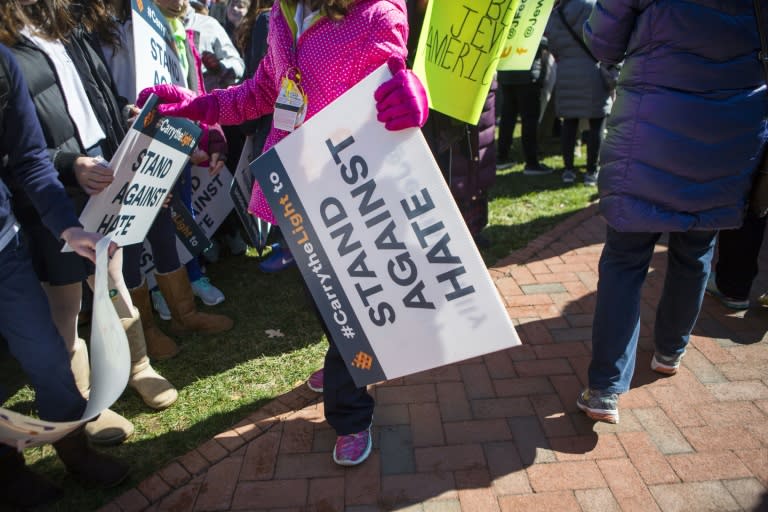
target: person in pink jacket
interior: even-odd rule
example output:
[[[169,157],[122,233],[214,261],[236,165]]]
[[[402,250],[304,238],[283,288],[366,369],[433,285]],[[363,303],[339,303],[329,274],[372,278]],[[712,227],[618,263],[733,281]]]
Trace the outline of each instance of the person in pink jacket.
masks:
[[[237,124],[275,112],[275,106],[282,92],[301,90],[302,114],[283,122],[276,115],[265,145],[265,152],[315,114],[384,63],[389,65],[394,77],[381,85],[375,94],[378,118],[390,130],[421,127],[427,119],[428,107],[424,88],[414,74],[404,67],[408,30],[405,0],[279,0],[271,10],[268,41],[269,49],[253,77],[236,86],[195,97],[172,86],[160,85],[143,91],[140,100],[154,92],[166,103],[157,108],[161,115],[181,116],[206,123]],[[372,448],[371,427],[374,403],[365,388],[357,388],[334,344],[330,343],[323,369],[313,374],[308,381],[309,388],[323,393],[326,420],[338,433],[332,458],[339,465],[357,465],[367,458]],[[259,186],[255,183],[249,209],[251,213],[274,224],[275,219]],[[331,339],[327,328],[323,325],[326,335]]]

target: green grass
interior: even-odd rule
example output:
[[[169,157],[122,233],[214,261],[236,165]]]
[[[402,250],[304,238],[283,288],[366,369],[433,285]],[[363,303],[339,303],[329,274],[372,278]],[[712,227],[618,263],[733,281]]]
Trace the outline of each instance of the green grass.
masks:
[[[166,411],[152,413],[132,391],[128,390],[112,408],[135,423],[136,432],[129,441],[108,451],[129,460],[133,469],[130,479],[120,487],[106,491],[84,490],[68,477],[50,446],[26,450],[25,455],[31,467],[66,487],[66,496],[50,510],[71,511],[94,510],[137,484],[173,459],[198,446],[216,434],[226,430],[272,399],[300,385],[311,372],[321,366],[326,344],[322,331],[304,295],[297,269],[275,274],[262,274],[257,267],[260,258],[250,249],[246,257],[226,257],[208,268],[212,281],[226,293],[227,301],[218,307],[202,309],[228,314],[236,320],[236,327],[228,333],[215,336],[187,336],[180,340],[183,350],[177,358],[153,365],[180,390],[179,401]],[[580,184],[564,186],[558,173],[540,177],[523,176],[521,164],[498,174],[496,184],[491,191],[490,223],[485,232],[493,245],[482,253],[488,266],[523,246],[596,198],[596,190]],[[12,396],[5,406],[25,414],[34,414],[33,393],[24,383],[23,375],[9,355],[0,349],[0,384],[10,389]],[[559,170],[563,161],[556,155],[557,141],[547,139],[543,145],[545,163]],[[265,332],[269,329],[280,330],[284,336],[269,338]]]

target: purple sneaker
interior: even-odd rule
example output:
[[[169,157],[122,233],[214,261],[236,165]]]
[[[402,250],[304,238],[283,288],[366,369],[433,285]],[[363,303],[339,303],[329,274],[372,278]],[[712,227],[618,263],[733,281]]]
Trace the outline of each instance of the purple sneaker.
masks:
[[[307,380],[307,384],[308,388],[315,392],[319,393],[323,393],[324,375],[324,370],[320,369],[312,374]]]
[[[368,428],[358,433],[338,436],[336,442],[333,453],[333,459],[335,463],[344,466],[353,466],[362,463],[370,454],[372,448],[371,425]]]
[[[271,273],[279,272],[296,265],[295,261],[289,249],[281,246],[281,245],[277,243],[272,245],[272,251],[268,257],[259,264],[259,267],[262,272]]]

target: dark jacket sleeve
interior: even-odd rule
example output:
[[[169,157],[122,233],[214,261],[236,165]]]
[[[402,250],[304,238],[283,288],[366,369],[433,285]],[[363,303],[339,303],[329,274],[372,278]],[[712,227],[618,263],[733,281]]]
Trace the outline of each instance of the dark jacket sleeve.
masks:
[[[65,229],[80,225],[68,196],[53,167],[46,148],[46,144],[26,85],[17,64],[9,50],[0,45],[0,57],[4,60],[9,77],[10,97],[3,116],[0,138],[0,151],[8,157],[5,170],[23,189],[33,203],[46,227],[58,238]]]
[[[584,41],[596,59],[607,64],[618,64],[623,60],[636,19],[647,0],[598,0],[584,26]]]

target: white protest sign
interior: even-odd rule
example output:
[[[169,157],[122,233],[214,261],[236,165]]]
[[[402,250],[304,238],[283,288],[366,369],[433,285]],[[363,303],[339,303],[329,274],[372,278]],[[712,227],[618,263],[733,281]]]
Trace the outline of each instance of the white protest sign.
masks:
[[[114,180],[107,188],[90,198],[79,218],[85,230],[111,235],[113,241],[122,246],[143,242],[149,229],[166,197],[196,146],[201,129],[187,119],[158,117],[154,108],[158,98],[152,97],[147,102],[110,162],[110,167],[115,170]]]
[[[233,202],[228,193],[229,186],[233,178],[231,173],[226,166],[215,176],[211,176],[208,167],[193,166],[191,175],[192,185],[192,211],[196,220],[207,236],[211,237],[233,209]]]
[[[191,212],[196,222],[208,239],[212,239],[215,232],[224,221],[233,208],[233,203],[227,192],[227,188],[232,179],[230,171],[225,167],[215,176],[210,176],[209,167],[193,166],[191,170],[192,202],[192,208]],[[185,263],[194,257],[178,235],[177,237],[177,248],[180,260]]]
[[[168,83],[187,87],[186,78],[183,74],[173,37],[163,15],[151,0],[131,0],[136,82],[136,89],[134,98],[138,97],[138,93],[145,88],[164,83]]]
[[[92,419],[111,406],[120,396],[127,385],[130,368],[130,355],[127,337],[110,298],[108,278],[108,250],[110,242],[109,237],[104,237],[97,245],[91,336],[90,341],[91,383],[90,396],[85,410],[80,420],[68,422],[48,422],[23,415],[0,407],[0,442],[13,446],[20,450],[24,448],[57,441],[87,421]]]
[[[425,140],[418,129],[389,132],[376,119],[374,90],[391,76],[385,65],[381,67],[251,164],[253,172],[260,183],[314,299],[358,387],[511,347],[520,343],[507,312]]]

